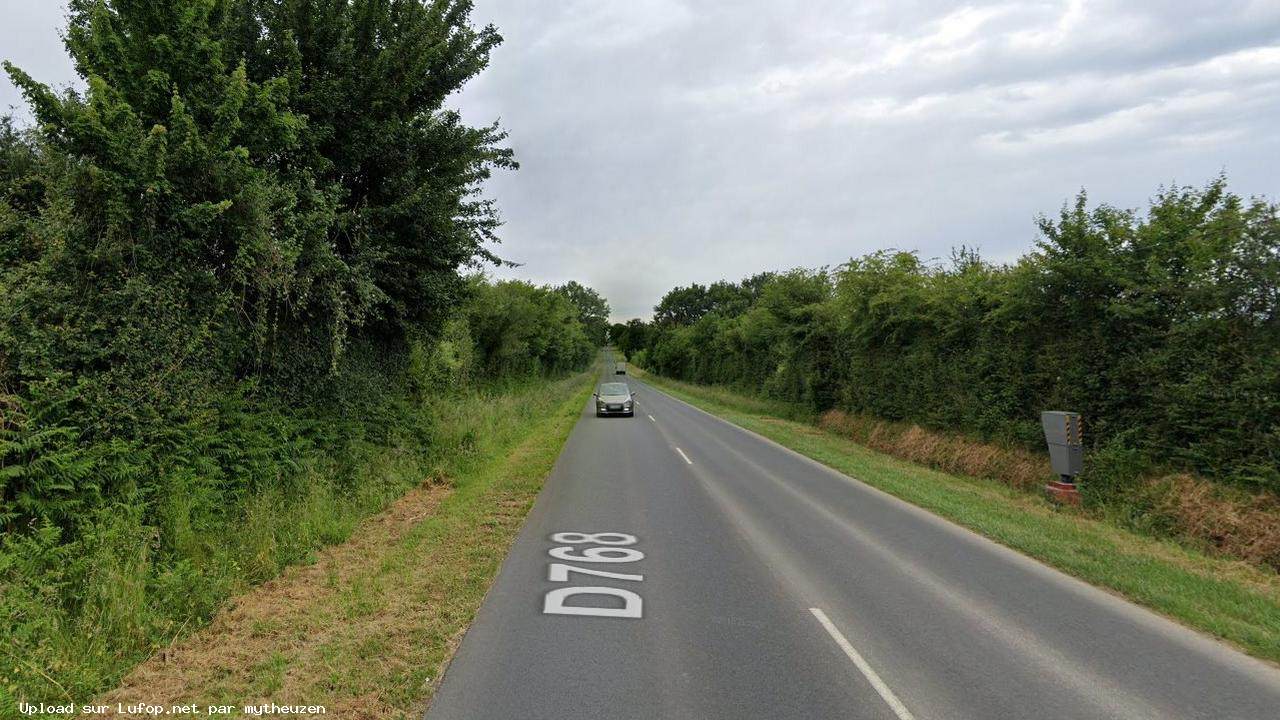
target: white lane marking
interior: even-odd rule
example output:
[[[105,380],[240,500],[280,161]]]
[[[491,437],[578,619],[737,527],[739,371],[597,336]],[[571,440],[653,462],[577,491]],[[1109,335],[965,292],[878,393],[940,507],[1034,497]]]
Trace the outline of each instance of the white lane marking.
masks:
[[[913,716],[875,671],[857,651],[834,625],[820,608],[810,608],[810,611],[870,683],[877,692],[886,702],[900,720],[914,720]]]
[[[648,415],[648,418],[652,421],[656,423],[656,422],[655,418],[651,415]]]
[[[675,449],[685,461],[688,464],[692,465],[693,463],[689,458],[683,451],[683,450],[677,447]]]

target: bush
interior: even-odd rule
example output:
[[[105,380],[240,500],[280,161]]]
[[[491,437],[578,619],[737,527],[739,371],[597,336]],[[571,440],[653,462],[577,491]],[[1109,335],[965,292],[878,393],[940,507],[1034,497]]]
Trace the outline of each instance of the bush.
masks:
[[[65,43],[88,89],[58,93],[6,62],[39,125],[27,130],[0,118],[0,643],[6,680],[0,683],[0,713],[16,700],[82,699],[117,678],[130,664],[208,618],[229,595],[344,537],[355,520],[423,479],[425,459],[457,428],[445,428],[429,406],[473,388],[580,369],[594,354],[585,325],[602,334],[608,305],[592,290],[572,282],[559,290],[466,277],[461,269],[499,260],[490,250],[499,222],[496,206],[479,194],[491,171],[516,167],[498,126],[468,127],[444,101],[484,67],[500,39],[493,27],[471,27],[471,2],[106,2],[70,0]]]
[[[758,275],[741,282],[675,288],[656,307],[652,327],[614,326],[627,341],[642,336],[647,366],[671,378],[733,386],[826,411],[831,409],[1042,450],[1040,410],[1074,409],[1086,416],[1087,442],[1101,468],[1089,476],[1109,493],[1139,482],[1132,458],[1117,466],[1119,455],[1130,452],[1138,465],[1164,464],[1257,491],[1280,492],[1280,297],[1280,206],[1261,200],[1246,201],[1228,192],[1221,178],[1202,189],[1174,188],[1160,191],[1145,216],[1104,205],[1090,209],[1083,193],[1055,218],[1041,218],[1037,249],[1011,265],[993,265],[962,247],[947,264],[924,262],[915,253],[886,251],[855,259],[832,272],[799,270]]]

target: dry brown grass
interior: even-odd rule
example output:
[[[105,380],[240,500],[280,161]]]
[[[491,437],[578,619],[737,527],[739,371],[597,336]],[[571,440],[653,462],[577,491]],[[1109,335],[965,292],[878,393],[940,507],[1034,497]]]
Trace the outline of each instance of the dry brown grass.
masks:
[[[262,703],[291,704],[325,704],[329,715],[345,718],[389,717],[392,713],[380,697],[374,694],[314,693],[316,683],[328,668],[321,655],[330,644],[355,636],[393,642],[398,629],[386,626],[403,618],[398,612],[363,613],[359,610],[414,601],[427,611],[439,598],[373,594],[353,602],[369,604],[351,613],[353,589],[364,583],[408,531],[435,510],[450,489],[428,483],[409,492],[384,512],[364,522],[345,543],[324,549],[314,564],[289,568],[279,577],[234,600],[218,614],[210,626],[152,657],[126,676],[120,687],[100,697],[96,703],[114,708],[103,717],[130,717],[113,711],[117,704],[148,703],[157,705]],[[378,662],[394,665],[405,660],[393,652],[378,657]]]
[[[1155,478],[1137,479],[1136,501],[1145,509],[1144,523],[1184,542],[1206,546],[1219,554],[1280,571],[1280,499],[1272,495],[1243,493],[1192,475],[1179,474]],[[1053,477],[1044,454],[930,431],[913,424],[908,426],[832,409],[819,418],[819,426],[859,444],[908,461],[958,475],[995,479],[1020,489],[1034,491]]]
[[[1019,489],[1037,488],[1053,478],[1046,456],[1019,448],[979,442],[971,439],[934,432],[913,424],[894,423],[832,409],[818,419],[819,426],[863,445],[906,460],[950,473],[973,477],[997,479]]]
[[[1208,544],[1220,553],[1280,570],[1280,498],[1264,494],[1250,494],[1225,488],[1217,484],[1184,473],[1145,481],[1139,493],[1149,506],[1154,521],[1167,527],[1172,534],[1186,540]]]

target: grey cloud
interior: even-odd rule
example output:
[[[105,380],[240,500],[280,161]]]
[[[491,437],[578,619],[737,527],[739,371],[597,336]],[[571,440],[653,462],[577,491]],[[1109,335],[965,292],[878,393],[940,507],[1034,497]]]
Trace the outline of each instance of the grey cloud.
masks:
[[[1072,2],[971,4],[968,17],[948,3],[688,3],[680,20],[646,41],[535,48],[517,32],[547,19],[515,2],[481,6],[503,27],[517,60],[506,64],[501,50],[485,83],[463,94],[463,106],[472,117],[503,116],[526,169],[491,186],[507,211],[505,254],[529,262],[517,273],[548,281],[581,276],[611,297],[618,317],[645,315],[658,296],[671,286],[799,265],[833,264],[880,247],[916,248],[928,256],[946,256],[953,244],[979,245],[993,258],[1012,259],[1031,246],[1034,214],[1054,211],[1082,186],[1099,200],[1138,206],[1162,183],[1203,182],[1225,168],[1240,191],[1272,195],[1276,189],[1265,160],[1277,147],[1263,129],[1280,115],[1280,93],[1268,78],[1276,76],[1264,55],[1240,55],[1252,48],[1277,48],[1280,14],[1270,5],[1236,2],[1182,4],[1086,3],[1072,20]]]
[[[951,3],[940,0],[647,0],[532,3],[515,0],[477,0],[476,21],[495,23],[506,39],[487,71],[455,100],[474,124],[502,119],[523,169],[495,177],[487,187],[507,219],[499,254],[524,265],[496,273],[554,283],[576,278],[608,296],[617,319],[647,315],[661,294],[674,285],[743,277],[765,269],[837,264],[874,249],[897,246],[944,258],[954,245],[978,246],[993,259],[1013,259],[1031,246],[1036,213],[1052,212],[1083,186],[1097,200],[1138,207],[1163,183],[1203,183],[1224,169],[1240,193],[1275,195],[1279,143],[1271,129],[1280,116],[1280,4],[1239,0],[1156,3],[1133,0]],[[43,80],[70,79],[55,32],[60,11],[35,17],[17,2],[2,0],[6,22],[0,47],[14,47],[10,37],[41,38]]]

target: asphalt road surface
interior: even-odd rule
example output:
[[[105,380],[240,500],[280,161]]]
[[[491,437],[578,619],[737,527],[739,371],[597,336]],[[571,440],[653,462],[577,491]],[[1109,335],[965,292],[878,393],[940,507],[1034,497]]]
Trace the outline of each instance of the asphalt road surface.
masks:
[[[1280,671],[966,531],[628,378],[637,395],[635,418],[597,418],[588,404],[444,678],[427,717],[431,720],[674,718],[863,718],[881,720],[1108,718],[1280,720]]]

